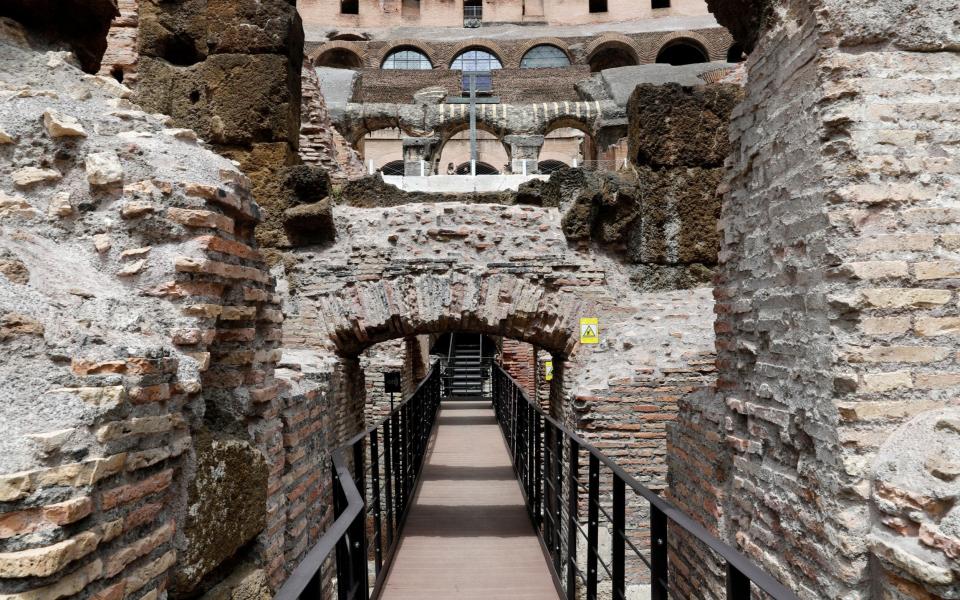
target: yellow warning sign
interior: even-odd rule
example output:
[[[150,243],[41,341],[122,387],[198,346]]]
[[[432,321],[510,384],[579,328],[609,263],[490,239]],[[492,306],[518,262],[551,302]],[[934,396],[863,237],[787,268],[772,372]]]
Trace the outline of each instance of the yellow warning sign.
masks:
[[[580,318],[580,343],[586,345],[594,345],[600,343],[599,324],[598,318]]]
[[[544,365],[545,379],[547,381],[552,381],[554,373],[553,361],[545,361]]]

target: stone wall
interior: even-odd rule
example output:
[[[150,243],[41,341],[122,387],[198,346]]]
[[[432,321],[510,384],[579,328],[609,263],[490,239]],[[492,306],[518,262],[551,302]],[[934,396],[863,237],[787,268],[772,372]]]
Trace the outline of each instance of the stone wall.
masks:
[[[302,101],[301,110],[302,118],[299,143],[299,157],[303,164],[321,167],[330,175],[331,179],[339,183],[365,175],[364,167],[355,149],[350,146],[339,132],[333,127],[316,71],[309,60],[305,60],[302,72]]]
[[[412,372],[405,372],[405,358],[406,345],[405,340],[393,340],[369,348],[361,356],[361,368],[363,369],[365,385],[365,422],[369,427],[382,420],[391,412],[391,407],[399,406],[405,398],[405,394],[401,391],[390,396],[385,389],[385,377],[387,373],[401,373],[401,390],[415,386],[420,382],[408,381],[403,379],[414,379]]]
[[[523,57],[534,46],[544,44],[555,46],[565,52],[575,68],[589,67],[591,60],[603,51],[610,48],[621,50],[635,64],[649,64],[655,62],[660,51],[671,43],[686,41],[702,48],[711,61],[724,61],[733,39],[725,28],[713,26],[686,30],[661,30],[627,33],[598,31],[592,35],[585,35],[575,30],[541,28],[542,38],[525,32],[499,32],[498,37],[464,39],[449,32],[438,32],[432,39],[382,39],[367,41],[350,41],[338,40],[323,42],[310,41],[307,46],[309,56],[319,64],[325,64],[325,53],[335,51],[351,55],[355,63],[371,69],[379,68],[389,54],[400,48],[412,48],[427,56],[434,67],[433,73],[437,76],[447,71],[457,56],[466,49],[482,49],[497,57],[505,69],[520,69]]]
[[[575,85],[590,76],[589,66],[575,66],[566,68],[544,69],[504,69],[493,71],[493,88],[503,102],[518,103],[565,101],[575,102],[581,99]],[[425,88],[440,87],[449,95],[459,96],[463,85],[461,73],[457,71],[409,71],[383,70],[378,67],[363,69],[360,74],[360,85],[351,101],[359,103],[378,103],[409,104],[414,101],[414,94]]]
[[[122,83],[131,87],[135,84],[137,72],[137,65],[139,57],[139,0],[118,0],[119,15],[112,21],[107,38],[107,47],[100,64],[99,74],[113,77]]]
[[[510,339],[503,339],[501,343],[500,356],[500,362],[506,372],[515,379],[522,389],[535,401],[537,400],[537,378],[535,358],[536,354],[536,349],[533,345]]]
[[[730,464],[733,470],[708,497],[723,504],[715,527],[803,598],[947,598],[957,593],[956,532],[951,527],[956,486],[935,453],[955,446],[944,410],[957,405],[951,393],[958,381],[955,349],[949,341],[956,316],[954,244],[957,176],[955,146],[960,130],[955,112],[958,38],[948,25],[949,3],[933,3],[921,13],[903,12],[897,3],[881,2],[870,11],[840,0],[812,9],[803,2],[787,2],[770,13],[749,62],[747,98],[733,113],[731,169],[724,185],[723,243],[717,299],[718,393],[723,412],[724,451],[704,472],[714,473]],[[676,483],[686,488],[711,490],[715,483],[675,460]],[[941,448],[903,444],[907,431],[941,441]],[[717,401],[691,406],[690,420],[713,419],[696,412],[716,413]],[[907,476],[893,476],[891,453],[895,445]],[[678,450],[697,446],[678,431]],[[761,14],[753,6],[723,13]],[[698,512],[682,495],[683,508]]]
[[[136,91],[138,100],[150,111],[169,115],[177,126],[193,128],[202,139],[213,144],[217,151],[240,163],[240,168],[252,179],[256,200],[267,213],[276,212],[283,199],[280,181],[282,168],[299,163],[297,153],[301,124],[301,71],[303,59],[303,30],[293,0],[241,1],[211,0],[206,2],[172,3],[155,0],[139,0],[139,59]]]
[[[259,532],[272,521],[264,511],[268,491],[277,481],[269,465],[284,462],[271,449],[279,430],[274,407],[277,386],[272,377],[280,320],[272,280],[253,244],[253,229],[259,217],[247,180],[230,162],[198,146],[194,131],[173,128],[130,102],[131,91],[109,77],[83,76],[67,53],[31,50],[17,24],[5,20],[0,28],[0,66],[10,109],[0,113],[0,182],[0,243],[4,276],[0,277],[0,340],[5,352],[3,420],[9,427],[2,443],[0,594],[20,600],[74,596],[105,598],[197,594],[219,579],[217,569],[223,562],[266,558],[270,552],[252,547]],[[231,522],[230,528],[211,529],[211,522]]]

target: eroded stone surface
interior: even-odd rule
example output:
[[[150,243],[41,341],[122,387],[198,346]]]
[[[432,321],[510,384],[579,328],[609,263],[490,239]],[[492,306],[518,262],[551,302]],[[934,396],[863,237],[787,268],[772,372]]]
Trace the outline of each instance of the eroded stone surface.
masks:
[[[247,442],[238,439],[218,438],[206,435],[195,441],[196,463],[196,475],[190,487],[186,521],[183,532],[184,545],[175,573],[175,587],[178,594],[190,593],[210,571],[232,556],[262,530],[266,522],[267,478],[267,465],[262,454]]]

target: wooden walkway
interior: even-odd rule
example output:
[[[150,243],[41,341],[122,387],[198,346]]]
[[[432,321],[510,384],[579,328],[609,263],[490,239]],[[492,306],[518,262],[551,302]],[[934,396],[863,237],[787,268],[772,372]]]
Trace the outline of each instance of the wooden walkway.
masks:
[[[512,469],[509,454],[490,402],[447,401],[442,404],[439,421],[424,468],[421,487],[416,496],[395,558],[380,597],[385,600],[425,600],[435,598],[450,600],[559,600],[545,557],[527,514],[519,484]]]

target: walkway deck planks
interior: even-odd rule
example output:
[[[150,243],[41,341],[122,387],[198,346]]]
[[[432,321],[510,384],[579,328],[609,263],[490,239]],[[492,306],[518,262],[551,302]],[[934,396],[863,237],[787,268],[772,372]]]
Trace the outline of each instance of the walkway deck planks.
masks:
[[[449,600],[557,600],[558,596],[547,562],[527,514],[520,488],[512,468],[509,455],[490,402],[447,401],[442,404],[438,423],[424,469],[421,488],[416,496],[393,564],[380,597],[385,600],[427,600],[435,598]]]

